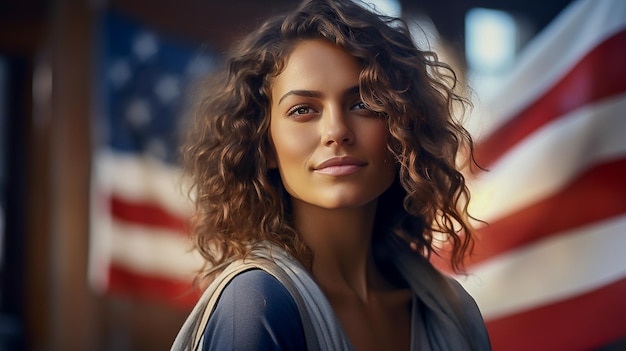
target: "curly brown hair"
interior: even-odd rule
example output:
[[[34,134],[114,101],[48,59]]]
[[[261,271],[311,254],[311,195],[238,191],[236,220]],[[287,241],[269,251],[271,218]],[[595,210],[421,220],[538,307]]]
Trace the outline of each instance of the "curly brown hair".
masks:
[[[387,121],[389,129],[388,147],[395,157],[399,169],[395,182],[379,199],[374,241],[390,235],[405,241],[418,254],[428,257],[437,252],[435,235],[439,232],[451,248],[450,263],[455,271],[461,271],[463,258],[473,247],[472,231],[467,210],[470,195],[464,177],[458,168],[457,157],[464,150],[469,155],[468,160],[474,164],[472,138],[453,114],[457,105],[463,110],[471,103],[458,93],[458,79],[451,67],[440,61],[434,52],[416,47],[406,22],[400,19],[379,15],[350,0],[307,0],[290,13],[270,19],[240,42],[236,47],[222,72],[201,88],[204,94],[195,108],[195,124],[183,152],[187,172],[192,178],[196,209],[192,236],[208,267],[219,267],[231,259],[247,255],[252,244],[265,240],[278,244],[303,261],[310,253],[292,223],[289,197],[283,188],[276,170],[268,168],[269,142],[270,90],[272,81],[282,70],[295,44],[303,40],[321,38],[335,44],[357,59],[362,66],[359,82],[361,98],[368,108],[381,114]]]

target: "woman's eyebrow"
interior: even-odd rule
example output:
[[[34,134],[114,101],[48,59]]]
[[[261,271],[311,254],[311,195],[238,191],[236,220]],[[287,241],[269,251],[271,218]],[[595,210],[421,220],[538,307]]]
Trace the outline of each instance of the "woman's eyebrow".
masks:
[[[286,98],[293,95],[305,97],[309,97],[318,98],[322,96],[322,93],[318,91],[306,90],[291,90],[286,93],[279,98],[278,105]],[[358,95],[360,91],[359,85],[356,85],[349,88],[344,91],[343,95],[346,96]]]
[[[322,96],[321,92],[316,91],[304,90],[291,90],[289,91],[283,95],[281,97],[278,102],[279,105],[285,98],[286,98],[292,95],[294,95],[306,97],[311,97],[318,98]]]

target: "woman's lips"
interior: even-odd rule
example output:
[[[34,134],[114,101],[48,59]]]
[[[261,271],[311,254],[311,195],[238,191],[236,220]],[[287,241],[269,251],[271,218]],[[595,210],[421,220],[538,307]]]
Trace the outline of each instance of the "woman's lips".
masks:
[[[342,157],[333,157],[326,160],[314,167],[314,172],[322,174],[338,176],[344,175],[348,175],[354,173],[358,171],[367,165],[367,163],[356,158],[347,156]]]

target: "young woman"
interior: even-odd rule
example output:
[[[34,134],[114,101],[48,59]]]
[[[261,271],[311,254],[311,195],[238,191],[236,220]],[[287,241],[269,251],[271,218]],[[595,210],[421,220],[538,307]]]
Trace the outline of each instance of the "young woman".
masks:
[[[472,153],[471,137],[452,116],[454,105],[465,106],[467,101],[455,93],[456,77],[448,66],[438,61],[434,53],[417,49],[404,22],[376,14],[349,0],[310,0],[285,16],[271,19],[238,45],[220,79],[211,81],[205,98],[198,104],[196,124],[184,153],[189,173],[193,176],[196,213],[193,236],[197,248],[206,259],[207,269],[200,279],[210,284],[177,337],[172,349],[248,350],[490,350],[489,341],[482,317],[472,298],[456,282],[437,271],[427,260],[436,250],[436,239],[449,243],[452,266],[458,269],[473,243],[466,206],[470,194],[456,165],[461,151]]]

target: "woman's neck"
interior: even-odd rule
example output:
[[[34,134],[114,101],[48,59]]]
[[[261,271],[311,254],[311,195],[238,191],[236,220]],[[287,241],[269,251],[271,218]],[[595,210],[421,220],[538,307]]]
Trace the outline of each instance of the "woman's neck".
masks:
[[[367,301],[370,291],[388,289],[388,285],[376,267],[371,251],[371,242],[376,211],[376,201],[358,208],[336,209],[329,210],[294,200],[293,204],[295,221],[297,229],[313,252],[312,273],[318,283],[327,294],[354,295],[363,301]]]

